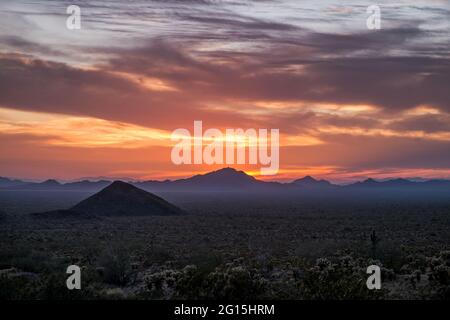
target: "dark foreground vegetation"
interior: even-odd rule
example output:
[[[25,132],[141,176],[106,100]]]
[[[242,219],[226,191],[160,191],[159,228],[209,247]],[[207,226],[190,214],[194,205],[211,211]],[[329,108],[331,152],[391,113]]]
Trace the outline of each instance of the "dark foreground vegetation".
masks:
[[[35,218],[26,213],[70,207],[86,197],[86,193],[72,192],[0,192],[0,299],[255,299],[450,299],[450,199],[444,197],[432,200],[406,196],[393,198],[385,195],[350,197],[234,194],[214,193],[189,194],[185,193],[160,194],[166,199],[187,211],[187,215],[159,216],[121,216],[80,219],[69,217],[62,219]],[[371,291],[366,288],[366,267],[372,264],[382,265],[382,289]],[[69,291],[66,287],[66,269],[71,263],[82,267],[82,290]]]

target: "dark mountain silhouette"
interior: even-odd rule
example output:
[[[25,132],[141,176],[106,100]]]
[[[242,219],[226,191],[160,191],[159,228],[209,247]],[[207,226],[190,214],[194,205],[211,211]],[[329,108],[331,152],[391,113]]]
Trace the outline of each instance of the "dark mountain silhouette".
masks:
[[[0,188],[7,188],[23,186],[24,185],[28,183],[26,182],[15,179],[11,179],[4,177],[0,177]]]
[[[367,178],[367,179],[363,181],[359,181],[348,185],[347,187],[353,187],[351,188],[362,187],[374,187],[379,185],[381,183],[371,178]]]
[[[79,218],[106,216],[133,216],[156,215],[177,215],[185,213],[182,210],[159,197],[153,194],[138,188],[130,184],[120,181],[115,181],[99,192],[82,201],[73,207],[67,210],[59,210],[34,214],[32,215],[45,218],[60,217],[81,217]]]
[[[209,186],[246,186],[255,184],[260,182],[253,177],[246,174],[245,172],[236,170],[230,167],[211,172],[201,175],[196,175],[190,178],[178,180],[177,183],[203,184]]]
[[[379,181],[369,178],[361,182],[357,182],[349,185],[346,187],[353,188],[398,188],[402,189],[419,188],[450,188],[450,180],[433,180],[417,181],[413,181],[406,179],[401,178],[391,179],[383,181]]]
[[[298,186],[305,187],[328,187],[333,186],[329,181],[325,180],[317,180],[310,176],[305,176],[305,177],[295,180],[291,183]]]
[[[61,186],[63,185],[56,180],[54,179],[49,179],[45,181],[40,183],[31,183],[28,185],[32,186],[44,188],[56,188]]]
[[[5,180],[0,180],[0,189],[25,190],[30,190],[53,191],[67,190],[80,191],[88,191],[97,192],[111,183],[111,181],[106,180],[92,181],[84,180],[75,182],[63,183],[58,182],[57,180],[51,179],[39,183],[31,182],[26,182],[18,180],[12,180],[4,178]]]
[[[50,186],[58,186],[62,184],[57,181],[58,180],[53,179],[49,179],[43,182],[39,184],[41,185]]]
[[[57,190],[64,186],[63,185],[63,184],[53,179],[49,179],[45,181],[38,183],[34,183],[32,182],[19,186],[21,189],[38,190]]]
[[[189,178],[170,181],[147,181],[134,183],[139,186],[147,190],[170,191],[233,191],[237,190],[258,191],[278,189],[284,185],[276,182],[265,182],[257,179],[241,171],[229,167],[204,174],[200,174]]]
[[[75,205],[71,210],[98,215],[170,215],[183,213],[182,210],[159,197],[125,182],[119,181],[115,181],[99,192]]]

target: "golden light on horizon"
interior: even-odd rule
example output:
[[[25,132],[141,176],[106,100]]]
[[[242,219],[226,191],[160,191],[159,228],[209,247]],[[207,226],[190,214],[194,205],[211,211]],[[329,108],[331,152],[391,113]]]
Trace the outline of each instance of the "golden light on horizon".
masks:
[[[46,113],[41,113],[0,108],[0,131],[4,134],[25,134],[42,137],[46,144],[50,145],[59,146],[91,148],[100,147],[112,147],[135,148],[147,146],[165,146],[170,139],[170,132],[154,129],[147,128],[122,122],[110,121],[95,118],[63,115]]]

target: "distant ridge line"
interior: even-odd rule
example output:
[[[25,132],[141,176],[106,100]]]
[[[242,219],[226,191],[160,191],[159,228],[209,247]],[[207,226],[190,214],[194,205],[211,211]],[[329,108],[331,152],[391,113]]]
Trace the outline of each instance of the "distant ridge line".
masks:
[[[378,180],[371,178],[345,185],[334,184],[327,180],[322,179],[318,180],[308,175],[302,178],[294,180],[290,182],[282,182],[262,181],[241,171],[229,167],[202,174],[198,174],[191,177],[174,180],[155,180],[133,181],[124,181],[145,190],[158,191],[199,191],[218,190],[229,191],[246,189],[255,191],[284,190],[331,188],[339,189],[344,188],[361,188],[365,189],[374,188],[409,188],[413,187],[432,188],[450,188],[450,180],[442,179],[435,179],[420,181],[414,181],[402,178],[394,178],[386,180]],[[68,190],[97,191],[109,185],[112,181],[108,180],[96,180],[98,181],[82,180],[73,182],[61,183],[53,179],[49,179],[43,182],[29,182],[13,179],[0,177],[0,190]]]

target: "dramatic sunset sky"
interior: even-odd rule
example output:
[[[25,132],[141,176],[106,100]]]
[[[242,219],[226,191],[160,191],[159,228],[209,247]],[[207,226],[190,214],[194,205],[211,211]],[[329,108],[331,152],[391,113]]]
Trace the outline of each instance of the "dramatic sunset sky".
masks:
[[[370,1],[308,1],[286,0],[243,1],[233,0],[100,1],[2,0],[0,5],[0,176],[33,179],[54,178],[64,180],[100,176],[157,179],[183,177],[216,169],[222,166],[190,165],[175,166],[170,160],[171,132],[178,128],[193,129],[193,120],[202,120],[204,128],[279,128],[281,137],[280,174],[264,179],[287,180],[309,175],[342,182],[370,177],[431,177],[450,178],[450,0]],[[374,2],[381,7],[381,30],[368,30],[366,24],[366,7]],[[69,4],[80,5],[82,12],[82,30],[68,30],[66,9]],[[259,166],[234,166],[257,175]]]

